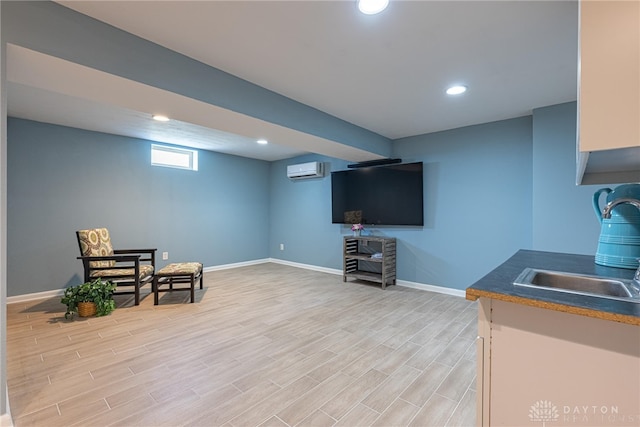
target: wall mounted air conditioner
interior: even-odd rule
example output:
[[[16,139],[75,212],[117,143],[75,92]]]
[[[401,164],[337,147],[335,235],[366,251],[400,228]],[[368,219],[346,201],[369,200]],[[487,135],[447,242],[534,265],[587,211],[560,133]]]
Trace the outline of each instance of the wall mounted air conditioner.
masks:
[[[303,179],[321,177],[323,176],[323,162],[310,162],[306,163],[287,166],[287,177],[290,179]]]

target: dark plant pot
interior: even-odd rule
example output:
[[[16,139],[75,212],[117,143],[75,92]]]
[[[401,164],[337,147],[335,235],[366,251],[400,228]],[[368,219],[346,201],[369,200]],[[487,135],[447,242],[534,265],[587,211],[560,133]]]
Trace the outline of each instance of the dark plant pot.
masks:
[[[79,302],[77,308],[79,318],[80,317],[90,317],[95,315],[97,311],[97,307],[95,303],[93,302]]]

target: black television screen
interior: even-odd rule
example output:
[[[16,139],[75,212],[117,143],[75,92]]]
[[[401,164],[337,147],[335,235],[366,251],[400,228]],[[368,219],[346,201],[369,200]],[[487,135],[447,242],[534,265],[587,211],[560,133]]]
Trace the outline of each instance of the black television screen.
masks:
[[[383,225],[424,225],[423,204],[423,162],[360,168],[356,169],[332,172],[331,176],[332,194],[332,223],[349,224],[357,223]]]

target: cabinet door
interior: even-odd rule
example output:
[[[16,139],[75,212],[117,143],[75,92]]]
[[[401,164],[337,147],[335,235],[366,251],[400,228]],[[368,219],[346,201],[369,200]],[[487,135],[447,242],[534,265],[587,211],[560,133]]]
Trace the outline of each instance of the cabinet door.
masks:
[[[580,1],[580,41],[578,110],[579,118],[579,151],[586,152],[640,146],[640,1]]]
[[[478,299],[478,335],[476,343],[477,370],[476,385],[477,400],[476,415],[476,426],[490,426],[489,412],[490,406],[490,379],[491,375],[490,368],[490,338],[491,316],[491,306],[492,300],[485,298]]]
[[[640,328],[636,326],[493,300],[491,316],[491,349],[490,422],[491,426],[538,425],[573,426],[640,425]]]

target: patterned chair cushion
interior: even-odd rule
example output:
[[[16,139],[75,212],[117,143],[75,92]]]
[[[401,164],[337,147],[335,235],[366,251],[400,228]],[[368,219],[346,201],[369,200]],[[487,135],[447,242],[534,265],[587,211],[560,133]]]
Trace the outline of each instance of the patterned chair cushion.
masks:
[[[79,230],[78,235],[80,242],[82,256],[110,256],[114,255],[113,247],[112,247],[109,234],[108,229],[104,228],[96,228],[98,229]],[[89,265],[93,268],[100,267],[110,267],[115,266],[116,262],[114,261],[91,261]],[[104,275],[102,271],[100,275]],[[93,275],[93,277],[99,277]]]
[[[112,276],[134,276],[135,272],[135,268],[131,268],[127,269],[117,269],[95,270],[90,273],[92,278]],[[140,274],[139,276],[141,279],[148,276],[153,275],[154,269],[153,265],[140,264],[139,269]]]
[[[183,275],[188,275],[192,274],[196,275],[202,270],[203,266],[200,262],[185,262],[183,263],[172,263],[164,267],[159,271],[158,270],[157,276],[166,277],[170,276]]]

